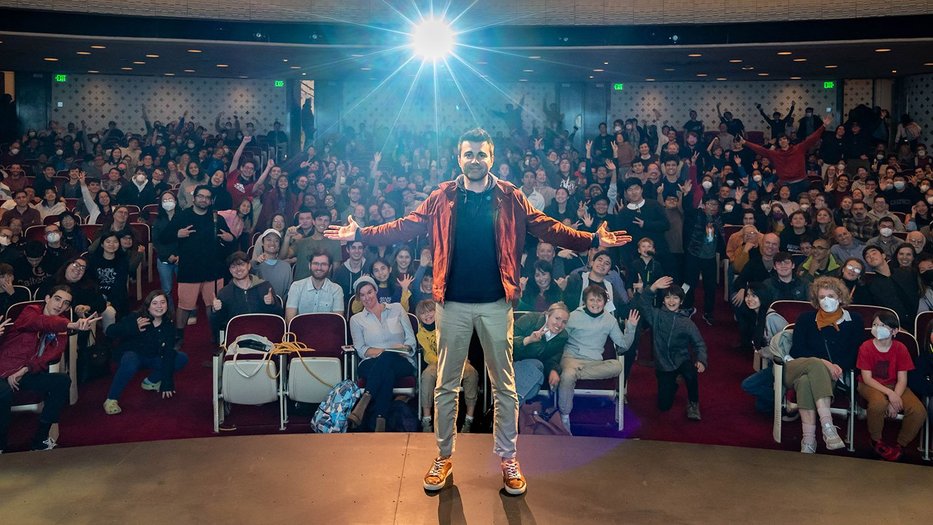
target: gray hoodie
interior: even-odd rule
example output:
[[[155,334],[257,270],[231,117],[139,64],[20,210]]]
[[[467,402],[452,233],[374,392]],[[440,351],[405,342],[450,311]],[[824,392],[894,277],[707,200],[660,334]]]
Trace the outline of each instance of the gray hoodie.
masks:
[[[585,310],[585,306],[581,306],[571,313],[566,328],[568,339],[564,351],[564,356],[587,360],[603,360],[604,347],[607,337],[611,338],[619,353],[627,351],[633,343],[636,326],[626,322],[624,335],[614,316],[605,310],[597,317],[590,316]]]
[[[653,307],[655,294],[646,286],[644,292],[638,295],[636,304],[644,320],[651,326],[653,333],[653,353],[656,369],[668,372],[678,369],[685,361],[694,361],[689,348],[692,345],[696,354],[696,361],[703,363],[704,367],[708,367],[706,345],[697,327],[687,314],[682,311],[672,312],[665,308],[657,308]]]

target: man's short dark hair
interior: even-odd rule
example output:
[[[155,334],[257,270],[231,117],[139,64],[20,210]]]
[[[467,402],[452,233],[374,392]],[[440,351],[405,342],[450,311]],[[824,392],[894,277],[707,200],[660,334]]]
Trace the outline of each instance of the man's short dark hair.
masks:
[[[542,260],[537,260],[534,265],[534,269],[537,273],[539,271],[543,273],[547,273],[553,276],[553,266],[550,262]],[[11,270],[12,273],[12,267]]]
[[[793,263],[793,257],[790,253],[786,252],[778,252],[773,258],[773,264],[789,261]]]
[[[317,208],[319,209],[312,210],[312,216],[315,220],[320,217],[325,216],[328,218],[332,217],[331,216],[328,210],[321,208]]]
[[[464,133],[460,138],[458,142],[458,147],[465,142],[488,142],[491,150],[494,150],[494,144],[492,138],[487,131],[481,128],[474,128]]]
[[[236,264],[243,263],[249,263],[249,258],[244,252],[240,251],[236,251],[227,257],[226,262],[228,267]]]
[[[14,272],[13,268],[10,264],[4,263],[0,263],[0,276],[7,275],[12,275]]]
[[[69,285],[60,284],[62,285],[57,285],[51,288],[45,297],[50,297],[54,296],[56,292],[61,291],[68,294],[70,296],[74,296],[71,289]]]
[[[209,192],[212,198],[214,195],[214,191],[208,184],[197,185],[193,193],[195,197],[199,191],[205,190]]]
[[[682,303],[685,299],[685,293],[682,287],[678,286],[674,286],[672,285],[663,291],[662,298],[669,296],[674,296],[679,298]]]
[[[594,284],[589,286],[583,290],[582,296],[584,300],[589,296],[594,296],[602,298],[607,304],[610,298],[606,289],[600,286]]]
[[[862,254],[862,259],[865,260],[867,254],[870,250],[874,250],[878,251],[881,255],[886,256],[884,251],[879,247],[875,245],[868,245],[863,249]]]

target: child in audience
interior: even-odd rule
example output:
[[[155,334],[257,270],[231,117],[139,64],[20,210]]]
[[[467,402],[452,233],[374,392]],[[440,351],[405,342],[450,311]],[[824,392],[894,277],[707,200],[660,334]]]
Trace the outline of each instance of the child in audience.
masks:
[[[663,412],[671,409],[678,386],[676,381],[678,375],[682,377],[688,393],[687,418],[696,421],[700,421],[698,385],[698,373],[703,373],[707,366],[707,355],[705,343],[697,327],[687,314],[681,310],[685,295],[681,287],[673,287],[673,278],[666,276],[658,279],[637,298],[637,303],[647,324],[653,328],[653,353],[658,384],[658,409]],[[653,307],[655,293],[664,289],[662,308]]]
[[[419,326],[416,338],[423,351],[423,359],[427,366],[422,372],[420,388],[420,399],[422,411],[421,419],[423,432],[433,432],[432,421],[432,408],[437,377],[438,352],[435,319],[436,305],[433,300],[422,300],[416,305],[415,314],[419,322]],[[478,395],[478,374],[476,370],[467,360],[465,363],[462,381],[466,407],[466,415],[460,433],[470,433],[474,419],[474,413]]]
[[[859,348],[856,366],[861,372],[859,377],[858,392],[868,403],[868,428],[874,451],[886,461],[896,461],[901,457],[903,448],[917,436],[926,418],[926,411],[922,403],[907,386],[907,372],[914,369],[913,361],[905,345],[894,338],[899,330],[899,319],[891,312],[880,312],[874,318],[871,330],[873,338],[866,341]],[[905,413],[897,440],[894,444],[884,443],[883,438],[884,418],[895,418],[901,412]]]
[[[633,260],[629,269],[630,273],[627,280],[633,283],[630,291],[630,295],[641,292],[645,283],[650,283],[664,274],[664,270],[660,263],[654,258],[655,252],[654,241],[646,237],[638,241],[637,249],[638,257]]]
[[[613,315],[605,309],[609,296],[605,288],[595,284],[583,289],[583,304],[572,312],[566,327],[568,337],[560,365],[561,369],[558,390],[558,403],[564,428],[571,430],[569,415],[573,408],[574,390],[577,380],[604,379],[621,376],[624,365],[616,358],[603,360],[604,348],[608,336],[615,345],[617,353],[624,353],[631,348],[639,318],[638,310],[632,309],[627,319],[624,334]]]

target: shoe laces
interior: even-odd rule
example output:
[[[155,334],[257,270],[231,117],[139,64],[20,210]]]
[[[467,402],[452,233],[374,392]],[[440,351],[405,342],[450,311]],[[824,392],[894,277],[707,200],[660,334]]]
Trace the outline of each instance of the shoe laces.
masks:
[[[44,450],[50,450],[54,449],[57,445],[57,443],[53,438],[49,437],[45,441],[41,442],[48,447]]]
[[[831,438],[839,438],[838,431],[838,427],[834,425],[829,423],[822,424],[822,430],[825,435]]]
[[[506,475],[507,479],[521,479],[520,467],[518,461],[511,459],[503,462],[503,468]]]
[[[435,476],[440,477],[446,464],[448,460],[440,458],[436,458],[428,474],[430,476]]]

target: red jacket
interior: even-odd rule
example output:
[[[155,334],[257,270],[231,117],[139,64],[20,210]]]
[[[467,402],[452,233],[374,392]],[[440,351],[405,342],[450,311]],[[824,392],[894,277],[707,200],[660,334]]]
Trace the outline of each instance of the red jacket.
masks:
[[[768,149],[750,142],[745,143],[752,151],[771,160],[775,173],[780,180],[789,183],[796,182],[806,179],[807,175],[805,165],[808,152],[821,138],[826,126],[820,126],[816,131],[797,144],[790,146],[787,150],[775,149]]]
[[[22,311],[0,344],[0,378],[5,378],[15,373],[24,366],[28,367],[30,374],[46,370],[48,365],[61,357],[68,342],[67,327],[69,320],[59,316],[48,316],[43,314],[44,305],[29,305]],[[38,355],[41,338],[50,333],[57,334],[56,338],[47,344],[41,356]]]
[[[585,251],[592,245],[594,234],[575,230],[564,225],[531,206],[524,195],[512,184],[498,179],[490,174],[494,186],[491,190],[497,202],[496,225],[497,253],[502,284],[508,301],[516,305],[521,297],[520,282],[520,263],[523,252],[526,231],[546,242],[576,251]],[[454,228],[459,191],[457,181],[448,181],[443,183],[415,210],[408,215],[384,225],[361,228],[359,238],[366,243],[386,245],[405,241],[429,233],[433,243],[433,299],[437,302],[444,302],[451,253],[453,248],[451,234]]]

